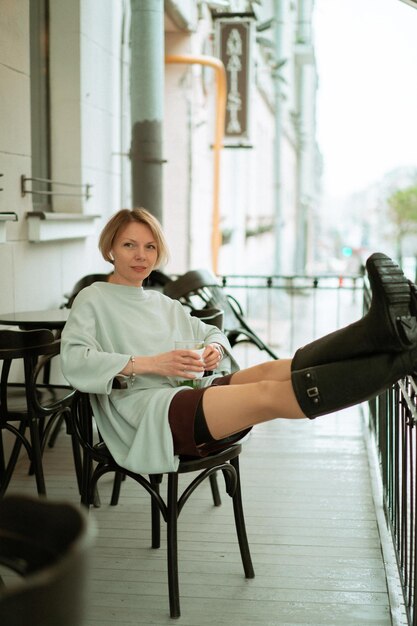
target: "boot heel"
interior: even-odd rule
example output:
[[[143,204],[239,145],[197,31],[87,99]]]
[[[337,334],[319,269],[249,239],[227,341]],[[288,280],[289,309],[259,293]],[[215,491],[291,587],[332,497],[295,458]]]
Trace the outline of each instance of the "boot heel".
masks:
[[[404,275],[400,267],[388,257],[382,253],[375,253],[368,258],[366,266],[373,294],[373,301],[371,307],[377,319],[381,314],[385,319],[387,334],[386,350],[398,351],[406,350],[415,346],[417,342],[417,320],[412,314],[411,305],[411,290],[409,282]]]
[[[398,333],[406,345],[412,347],[417,344],[417,321],[415,317],[411,316],[407,316],[405,317],[398,317],[396,321],[397,325]]]

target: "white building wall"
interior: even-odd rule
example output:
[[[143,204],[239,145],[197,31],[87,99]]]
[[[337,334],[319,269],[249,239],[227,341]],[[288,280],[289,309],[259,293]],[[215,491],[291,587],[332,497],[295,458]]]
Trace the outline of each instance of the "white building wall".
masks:
[[[0,193],[0,211],[5,212],[13,211],[18,214],[19,222],[8,222],[6,228],[8,243],[0,244],[0,265],[1,269],[0,306],[4,309],[13,310],[19,289],[14,280],[17,266],[26,253],[24,238],[25,229],[24,212],[31,206],[29,196],[22,201],[20,194],[20,178],[21,174],[30,172],[30,113],[29,56],[27,43],[29,36],[29,19],[26,2],[15,2],[11,0],[5,0],[0,11],[0,81],[1,88],[0,143],[0,171],[3,175],[0,186],[4,189]],[[31,281],[27,280],[26,284],[29,288]]]
[[[30,62],[29,55],[29,2],[22,0],[3,0],[0,15],[0,88],[1,100],[0,133],[0,182],[0,211],[15,211],[19,221],[6,224],[7,241],[0,244],[0,311],[57,307],[77,280],[84,274],[111,270],[97,252],[97,238],[102,225],[112,213],[124,206],[130,206],[130,170],[128,154],[130,141],[128,75],[128,44],[129,2],[122,0],[54,0],[51,4],[51,61],[52,175],[55,180],[92,185],[91,199],[54,196],[53,207],[56,212],[97,215],[94,234],[83,238],[62,240],[36,243],[28,243],[26,214],[32,211],[32,195],[20,196],[20,177],[31,173]],[[166,70],[164,158],[164,225],[173,254],[167,272],[181,273],[191,268],[211,267],[211,227],[213,200],[213,155],[215,91],[214,71],[209,68],[168,65]],[[271,105],[273,92],[268,61],[257,54],[257,76],[251,85],[252,149],[225,149],[221,157],[220,188],[222,226],[231,239],[220,251],[219,272],[268,272],[272,271],[273,243],[272,233],[246,238],[246,226],[274,213],[274,117]],[[287,61],[285,68],[284,132],[282,142],[282,185],[284,261],[291,257],[295,239],[294,222],[296,161],[293,117],[292,50],[295,3],[287,2],[287,23],[284,48]],[[207,9],[197,22],[190,20],[196,31],[167,27],[166,53],[214,54],[213,23]],[[291,266],[283,264],[284,271],[291,271]]]
[[[121,11],[124,4],[110,0],[87,0],[77,1],[55,0],[51,3],[50,30],[51,62],[52,176],[55,180],[74,183],[89,183],[93,186],[91,199],[57,196],[53,200],[54,210],[60,212],[98,214],[102,216],[96,223],[97,234],[104,220],[120,207],[120,156],[121,146],[119,84],[120,69]],[[3,0],[0,15],[0,81],[1,105],[0,128],[0,172],[5,175],[1,178],[0,211],[15,211],[19,221],[6,224],[7,241],[0,244],[0,311],[40,309],[59,306],[78,278],[93,271],[107,271],[111,268],[101,260],[96,249],[97,235],[79,239],[66,239],[44,243],[28,243],[26,214],[32,211],[32,195],[20,196],[20,175],[31,176],[29,17],[29,3],[25,1]]]

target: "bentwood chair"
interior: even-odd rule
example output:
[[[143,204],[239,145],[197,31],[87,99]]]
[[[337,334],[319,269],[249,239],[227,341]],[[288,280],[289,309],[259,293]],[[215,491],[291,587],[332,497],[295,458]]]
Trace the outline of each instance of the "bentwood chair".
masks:
[[[232,346],[242,343],[251,343],[274,359],[279,358],[276,354],[250,326],[238,301],[229,294],[225,293],[224,289],[219,283],[216,277],[209,270],[191,270],[178,278],[167,283],[164,288],[164,294],[179,301],[194,310],[203,310],[209,308],[216,308],[222,310],[224,315],[224,331]]]
[[[66,302],[61,305],[61,308],[71,308],[75,298],[81,290],[89,286],[95,282],[107,282],[112,273],[95,273],[93,274],[89,274],[84,276],[77,281],[74,286],[70,293],[64,295]]]
[[[160,516],[166,522],[167,532],[167,561],[170,616],[177,619],[180,615],[180,601],[178,567],[177,524],[179,515],[188,499],[199,485],[207,478],[220,471],[224,474],[227,494],[233,499],[234,518],[243,567],[246,578],[253,578],[254,574],[245,527],[241,493],[239,466],[239,456],[241,452],[241,443],[228,443],[223,451],[201,458],[181,458],[178,470],[167,474],[167,496],[165,501],[160,493],[161,474],[146,476],[132,472],[118,465],[97,433],[88,394],[77,391],[74,397],[72,414],[73,426],[83,450],[83,464],[81,498],[82,503],[88,507],[96,501],[97,483],[102,476],[110,472],[120,477],[124,476],[129,477],[135,481],[148,492],[151,498],[152,548],[160,548]],[[197,473],[179,497],[178,482],[180,474]],[[119,497],[120,481],[114,481],[111,505],[117,505]]]
[[[5,494],[23,446],[29,458],[31,471],[35,476],[38,494],[46,495],[46,491],[42,460],[43,450],[51,429],[56,421],[62,416],[69,430],[71,426],[70,409],[74,390],[68,386],[38,383],[39,374],[42,369],[44,357],[51,358],[59,354],[60,344],[50,330],[32,330],[26,331],[0,330],[0,356],[1,366],[0,389],[0,497]],[[80,471],[80,451],[76,438],[72,437],[75,464],[78,478]],[[11,438],[11,451],[6,455],[6,440],[5,433],[7,433],[7,443]]]
[[[91,285],[96,282],[107,282],[112,274],[112,272],[108,273],[96,273],[85,275],[76,282],[70,293],[64,295],[66,302],[61,305],[61,308],[71,308],[75,298],[81,290]],[[153,270],[146,280],[145,287],[161,289],[172,280],[170,277],[159,270]]]
[[[0,503],[0,625],[5,626],[81,626],[84,622],[85,603],[84,599],[89,550],[92,544],[94,534],[92,526],[84,512],[80,508],[67,504],[19,496],[6,496]]]

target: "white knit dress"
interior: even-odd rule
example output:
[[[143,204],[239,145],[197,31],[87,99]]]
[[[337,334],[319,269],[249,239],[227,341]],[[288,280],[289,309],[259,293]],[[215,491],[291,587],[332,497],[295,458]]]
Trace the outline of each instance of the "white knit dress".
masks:
[[[168,411],[171,400],[176,393],[190,393],[189,387],[179,387],[177,379],[151,374],[136,376],[133,385],[124,390],[112,390],[112,379],[124,368],[132,355],[150,356],[173,350],[175,340],[196,339],[207,343],[217,342],[225,348],[225,355],[214,376],[201,379],[205,387],[215,378],[237,370],[238,366],[230,352],[230,344],[222,332],[190,315],[180,303],[152,290],[102,282],[97,282],[81,291],[75,300],[62,335],[61,359],[64,376],[74,388],[89,393],[95,418],[101,434],[112,455],[121,466],[139,473],[158,473],[174,471],[178,468],[178,458],[174,455],[172,438],[168,420]]]

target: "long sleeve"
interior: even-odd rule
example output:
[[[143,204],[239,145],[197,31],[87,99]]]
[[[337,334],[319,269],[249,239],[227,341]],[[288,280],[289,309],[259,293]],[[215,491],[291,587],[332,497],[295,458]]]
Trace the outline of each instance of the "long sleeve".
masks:
[[[62,334],[62,345],[61,356],[64,375],[70,384],[81,391],[100,394],[110,394],[114,377],[122,370],[130,358],[130,354],[105,351],[97,338],[97,334],[95,313],[90,302],[81,298],[72,309],[67,323]]]

